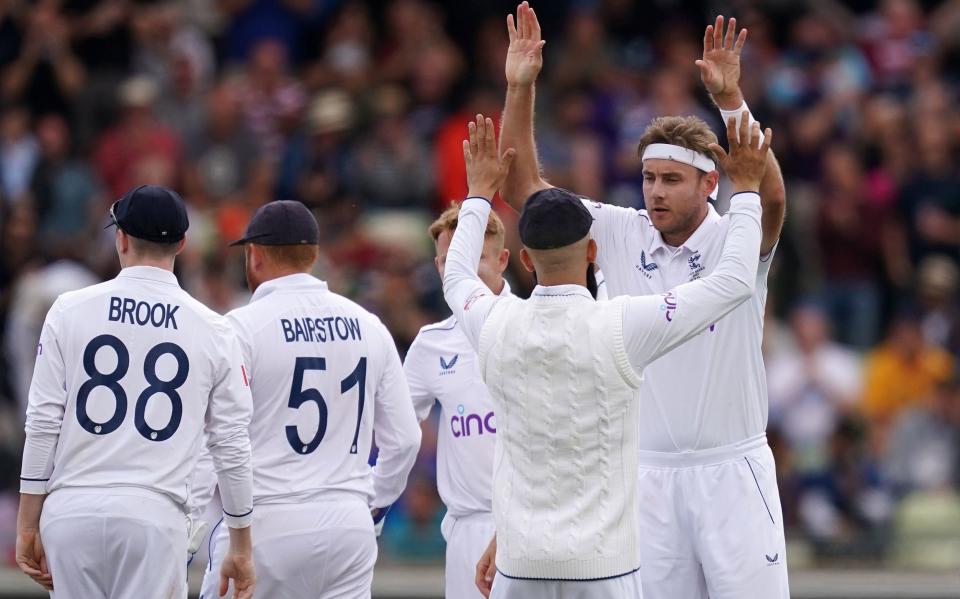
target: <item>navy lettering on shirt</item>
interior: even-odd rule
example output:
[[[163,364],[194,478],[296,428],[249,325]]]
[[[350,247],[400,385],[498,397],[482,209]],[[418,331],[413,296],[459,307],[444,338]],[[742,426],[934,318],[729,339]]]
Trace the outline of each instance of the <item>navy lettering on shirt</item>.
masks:
[[[111,297],[108,312],[108,320],[116,322],[145,326],[150,325],[157,328],[178,329],[176,318],[176,313],[181,306],[167,303],[150,303],[124,297]]]
[[[358,318],[332,317],[280,319],[280,325],[286,342],[302,342],[325,343],[329,341],[344,340],[362,340],[360,323]]]

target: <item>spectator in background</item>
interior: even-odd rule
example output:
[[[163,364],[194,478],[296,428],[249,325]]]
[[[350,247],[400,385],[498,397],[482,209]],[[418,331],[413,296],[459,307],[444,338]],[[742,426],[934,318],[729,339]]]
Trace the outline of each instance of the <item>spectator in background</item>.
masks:
[[[272,167],[263,156],[258,141],[243,119],[242,107],[236,86],[228,82],[217,84],[207,96],[204,127],[184,140],[184,153],[186,160],[184,168],[184,183],[185,197],[194,207],[215,209],[231,205],[243,206],[252,209],[271,199]]]
[[[927,398],[902,412],[894,421],[884,456],[884,468],[887,476],[901,494],[917,490],[934,491],[948,488],[960,484],[960,378],[954,376],[938,383]]]
[[[924,259],[919,266],[917,280],[917,298],[922,314],[922,328],[924,337],[928,343],[944,348],[953,353],[956,360],[960,360],[960,297],[957,293],[960,280],[960,270],[955,262],[944,256],[931,255]]]
[[[67,114],[71,113],[70,102],[84,85],[86,70],[72,50],[69,25],[59,10],[59,3],[55,0],[43,0],[26,15],[25,30],[10,34],[19,34],[21,40],[15,56],[5,57],[11,61],[0,65],[2,72],[2,95],[7,102],[23,102],[36,115],[52,112]]]
[[[810,303],[793,310],[790,320],[795,346],[767,357],[767,373],[771,424],[781,432],[792,451],[794,465],[800,472],[818,472],[829,467],[831,437],[842,418],[852,411],[862,391],[862,371],[858,356],[830,339],[830,326],[823,311]]]
[[[40,156],[40,150],[36,138],[31,130],[31,120],[27,109],[21,106],[17,106],[3,112],[0,118],[0,192],[11,202],[18,203],[24,200]]]
[[[863,165],[858,155],[852,147],[834,143],[826,149],[822,161],[822,176],[819,191],[819,207],[816,224],[817,240],[820,251],[820,266],[823,278],[821,295],[839,342],[864,350],[875,344],[881,313],[881,284],[883,275],[884,235],[888,234],[888,207],[882,200],[870,197]]]
[[[868,431],[861,422],[846,418],[839,422],[829,441],[829,459],[823,471],[806,478],[800,490],[799,513],[802,525],[813,541],[816,554],[827,560],[837,555],[878,558],[885,552],[889,539],[889,524],[893,514],[892,496],[882,479],[880,468],[871,451]]]
[[[128,190],[142,184],[153,184],[171,186],[176,185],[181,159],[181,146],[175,132],[158,121],[153,109],[158,91],[157,84],[147,77],[136,76],[126,80],[120,89],[120,100],[123,107],[119,122],[104,133],[98,141],[93,158],[99,176],[104,183],[111,198],[119,198]]]
[[[31,182],[31,194],[38,221],[38,231],[41,244],[50,254],[63,256],[67,255],[80,259],[89,253],[91,238],[95,238],[102,220],[103,200],[99,183],[88,163],[76,157],[67,123],[61,115],[52,114],[41,118],[36,127],[40,150],[40,160]]]
[[[289,74],[288,49],[280,40],[269,38],[257,42],[253,49],[240,82],[240,93],[248,126],[260,141],[266,159],[272,163],[279,161],[285,141],[298,125],[306,99],[302,85]]]
[[[960,175],[956,167],[957,134],[943,126],[942,119],[936,115],[916,114],[914,125],[917,147],[917,165],[901,190],[898,206],[906,235],[906,247],[900,250],[909,257],[915,267],[926,255],[936,253],[943,254],[960,263]]]
[[[356,93],[368,86],[375,75],[373,49],[374,33],[368,8],[364,3],[353,1],[346,4],[333,19],[331,25],[324,35],[322,47],[318,48],[318,59],[307,67],[304,77],[307,89],[312,92],[328,87],[335,86],[350,93]]]
[[[325,216],[319,218],[321,229],[332,224],[330,217],[339,209],[338,202],[345,190],[347,166],[351,152],[348,136],[355,120],[355,111],[350,96],[338,89],[330,89],[317,94],[311,103],[307,113],[306,131],[290,140],[281,167],[276,196],[281,199],[298,199],[310,207],[323,212]]]
[[[394,558],[408,562],[435,562],[444,556],[446,545],[440,531],[440,523],[444,514],[436,492],[435,481],[425,478],[422,473],[413,472],[402,500],[403,517],[394,520],[392,525],[385,527],[381,542]]]
[[[880,88],[902,94],[906,93],[920,61],[932,54],[934,41],[931,35],[926,29],[925,19],[920,4],[915,0],[882,0],[879,13],[866,20],[861,41],[866,51]]]
[[[914,405],[932,392],[935,386],[951,376],[954,368],[953,359],[948,352],[925,341],[922,330],[919,314],[913,311],[903,311],[896,316],[882,345],[868,354],[865,365],[865,389],[862,407],[872,426],[880,448],[885,446],[886,434],[891,424],[902,411]]]
[[[349,166],[349,187],[362,201],[364,206],[372,208],[383,208],[425,210],[431,205],[434,179],[433,168],[428,149],[415,135],[407,117],[408,97],[402,89],[394,86],[384,86],[375,91],[372,100],[373,120],[371,133],[357,146],[353,161]]]

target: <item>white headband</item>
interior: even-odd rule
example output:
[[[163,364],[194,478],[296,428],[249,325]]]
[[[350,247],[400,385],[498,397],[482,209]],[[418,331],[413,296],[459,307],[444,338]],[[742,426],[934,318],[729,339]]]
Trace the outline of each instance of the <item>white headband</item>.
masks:
[[[642,162],[651,159],[662,159],[675,161],[692,166],[697,169],[707,173],[717,170],[714,161],[703,154],[695,151],[691,149],[676,145],[658,143],[647,146],[642,157]],[[718,193],[718,186],[710,193],[710,198],[716,200]]]

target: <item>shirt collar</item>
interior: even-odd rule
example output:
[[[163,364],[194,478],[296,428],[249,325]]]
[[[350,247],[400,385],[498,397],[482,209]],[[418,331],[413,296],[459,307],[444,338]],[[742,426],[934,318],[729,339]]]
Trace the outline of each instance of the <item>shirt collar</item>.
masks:
[[[509,282],[503,277],[503,287],[501,291],[498,295],[501,297],[506,297],[512,295],[512,291]]]
[[[152,266],[130,266],[122,269],[118,275],[121,278],[134,278],[175,285],[179,286],[179,282],[173,272],[160,268]]]
[[[537,285],[531,294],[531,299],[558,297],[579,296],[594,301],[595,300],[587,288],[580,285],[570,284],[548,286]]]
[[[686,248],[692,253],[697,252],[702,244],[705,242],[713,227],[721,220],[721,216],[717,212],[713,205],[708,202],[708,211],[706,216],[699,226],[694,232],[678,249]],[[665,243],[659,230],[654,229],[648,249],[651,255],[661,249],[667,252],[672,252],[671,248]]]
[[[318,291],[328,291],[327,283],[309,274],[303,273],[295,273],[267,281],[261,284],[253,294],[250,301],[256,301],[278,290],[298,288],[312,288]]]

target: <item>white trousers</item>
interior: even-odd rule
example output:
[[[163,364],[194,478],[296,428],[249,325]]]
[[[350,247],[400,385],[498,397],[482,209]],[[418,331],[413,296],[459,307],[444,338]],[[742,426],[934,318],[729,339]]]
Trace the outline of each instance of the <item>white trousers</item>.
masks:
[[[732,446],[684,454],[641,453],[639,475],[639,523],[644,597],[650,599],[789,599],[789,593],[782,514],[773,457],[763,435]]]
[[[445,516],[441,526],[441,530],[446,541],[445,582],[445,598],[450,599],[482,599],[482,595],[477,588],[475,582],[476,565],[489,544],[495,532],[495,524],[492,513],[484,512],[461,517]]]
[[[41,516],[41,535],[55,590],[49,595],[54,599],[187,599],[186,573],[187,521],[184,513],[170,498],[145,490],[117,488],[90,490],[61,489],[53,492],[45,500]]]
[[[640,570],[621,576],[607,579],[583,581],[567,580],[545,580],[508,578],[499,572],[495,576],[490,599],[643,599]],[[673,599],[682,599],[679,596]]]
[[[357,495],[343,494],[332,500],[298,504],[255,505],[253,517],[254,558],[257,574],[256,599],[370,599],[373,569],[377,556],[377,545],[369,509]],[[218,597],[220,566],[229,544],[227,527],[221,522],[211,534],[209,547],[210,559],[203,581],[201,599],[214,599]]]

